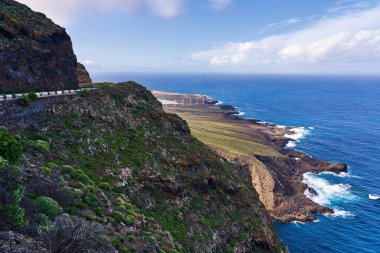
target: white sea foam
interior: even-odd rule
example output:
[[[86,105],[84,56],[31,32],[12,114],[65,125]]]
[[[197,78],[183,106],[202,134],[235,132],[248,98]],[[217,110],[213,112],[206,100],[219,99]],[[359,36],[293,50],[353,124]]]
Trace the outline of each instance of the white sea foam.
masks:
[[[216,101],[218,102],[214,105],[221,105],[225,102],[221,101]]]
[[[357,197],[351,193],[350,188],[351,190],[351,185],[347,184],[332,184],[327,180],[316,175],[311,173],[305,173],[303,176],[303,182],[316,191],[318,195],[311,194],[307,189],[304,194],[309,198],[313,200],[313,201],[322,205],[331,205],[333,201],[341,200],[346,201],[352,201]]]
[[[362,177],[354,175],[351,173],[351,169],[352,168],[348,167],[348,172],[342,172],[338,174],[335,174],[337,173],[327,171],[319,173],[320,174],[316,174],[314,175],[319,175],[326,174],[335,176],[345,178],[356,178],[361,179]]]
[[[284,137],[294,140],[289,142],[286,146],[288,148],[292,148],[296,147],[297,143],[298,142],[309,134],[310,134],[310,130],[307,129],[303,127],[296,127],[298,128],[294,128],[290,129],[290,133],[284,135]],[[309,129],[311,129],[310,127]]]
[[[285,126],[281,125],[277,125],[277,127],[283,129],[288,128]]]
[[[244,116],[245,114],[245,112],[238,111],[238,116]]]
[[[336,217],[351,218],[355,217],[355,215],[348,211],[341,210],[333,208],[334,212],[333,214],[325,214],[325,216],[332,217]]]
[[[309,130],[304,128],[305,127],[296,127],[298,128],[294,128],[290,129],[291,133],[290,134],[286,134],[284,135],[285,137],[293,140],[298,141],[303,138],[311,132]]]
[[[297,146],[296,143],[296,141],[289,141],[286,146],[286,148],[293,148]]]
[[[368,198],[372,200],[376,200],[380,199],[380,195],[373,194],[369,194],[368,197]]]

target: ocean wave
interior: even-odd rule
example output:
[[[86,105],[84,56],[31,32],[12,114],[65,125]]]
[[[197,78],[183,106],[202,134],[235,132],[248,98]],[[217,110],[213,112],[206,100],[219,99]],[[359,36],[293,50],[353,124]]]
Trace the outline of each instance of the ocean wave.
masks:
[[[351,201],[357,198],[351,191],[351,185],[347,184],[332,184],[327,180],[318,176],[318,175],[310,173],[305,173],[303,176],[303,182],[315,190],[318,194],[313,194],[306,190],[305,193],[306,196],[311,199],[315,202],[322,205],[331,205],[332,202],[341,200],[346,201]]]
[[[354,175],[351,173],[351,169],[352,168],[348,167],[348,172],[342,172],[338,174],[337,174],[333,172],[327,171],[316,174],[313,175],[323,175],[323,174],[327,175],[331,175],[343,178],[353,178],[362,179],[362,177]]]
[[[289,141],[286,146],[286,148],[293,148],[297,146],[296,141]]]
[[[293,133],[289,134],[286,134],[284,135],[285,137],[293,140],[298,141],[301,139],[306,137],[310,132],[309,130],[303,127],[296,127],[298,128],[293,128],[289,130]]]
[[[334,213],[332,214],[325,214],[325,216],[330,217],[336,217],[351,218],[355,217],[355,215],[348,211],[336,209],[332,209],[334,210]]]
[[[247,113],[241,111],[238,111],[238,116],[243,116]]]
[[[309,134],[310,134],[311,127],[308,128],[310,129],[306,129],[305,127],[299,127],[290,129],[290,130],[291,133],[285,134],[284,137],[294,140],[289,142],[286,146],[288,148],[293,148],[297,146],[297,142],[304,138]]]
[[[368,198],[372,200],[376,200],[380,199],[380,195],[373,194],[369,194],[368,197]]]
[[[223,101],[219,101],[219,99],[215,105],[221,105],[225,103]]]

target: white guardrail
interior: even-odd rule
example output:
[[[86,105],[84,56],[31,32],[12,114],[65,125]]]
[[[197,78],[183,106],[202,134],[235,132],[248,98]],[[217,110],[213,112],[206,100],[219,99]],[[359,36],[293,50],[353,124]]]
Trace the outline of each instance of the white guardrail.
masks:
[[[35,92],[38,98],[53,97],[69,95],[76,95],[78,92],[86,90],[94,90],[97,88],[82,88],[84,89],[69,90],[55,91],[39,92]],[[0,94],[0,102],[4,101],[15,100],[27,95],[30,93],[20,93],[18,94]]]

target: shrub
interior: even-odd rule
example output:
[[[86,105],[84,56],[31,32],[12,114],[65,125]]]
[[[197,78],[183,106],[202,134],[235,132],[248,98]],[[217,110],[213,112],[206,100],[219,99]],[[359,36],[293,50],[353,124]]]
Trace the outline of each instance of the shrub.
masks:
[[[8,204],[6,204],[5,203],[3,212],[5,213],[6,219],[8,223],[17,227],[21,227],[25,225],[25,219],[24,221],[25,211],[19,205],[24,196],[24,187],[18,185],[14,190],[11,195],[11,199],[8,202]]]
[[[92,193],[91,193],[89,194],[88,194],[84,197],[84,201],[88,204],[92,204],[95,203],[97,199],[96,200],[96,195]]]
[[[47,142],[42,140],[38,140],[34,142],[34,148],[41,152],[45,152],[45,153],[50,151],[50,144]]]
[[[52,223],[50,221],[48,216],[44,214],[38,213],[36,219],[39,225],[38,228],[39,233],[48,233],[53,227]]]
[[[59,216],[55,221],[50,232],[43,235],[43,240],[47,246],[49,244],[49,252],[52,253],[85,252],[114,252],[104,236],[105,230],[103,226],[95,222],[89,222],[81,218],[73,220],[67,215],[65,214]]]
[[[6,215],[8,223],[17,227],[21,227],[25,225],[25,221],[24,219],[25,213],[24,209],[19,206],[19,203],[14,203],[16,204],[8,204],[4,206],[4,211]]]
[[[84,174],[80,174],[78,177],[78,178],[82,183],[87,184],[88,184],[90,180],[88,176]]]
[[[85,89],[82,90],[78,92],[77,93],[78,96],[83,97],[87,97],[91,92],[91,90]]]
[[[37,94],[33,92],[30,92],[27,96],[30,101],[33,102],[37,100],[38,98]]]
[[[20,158],[23,148],[21,144],[17,141],[13,135],[8,132],[8,130],[4,127],[0,127],[0,156],[12,163],[17,162]]]
[[[106,182],[103,182],[99,184],[99,187],[105,190],[110,190],[111,189],[111,185],[110,184]]]
[[[58,216],[58,215],[62,210],[62,209],[58,203],[54,200],[48,197],[44,196],[40,196],[35,200],[35,204],[38,211],[38,212],[46,215],[51,219],[53,219]]]
[[[77,182],[76,185],[77,188],[83,188],[86,186],[81,182]]]
[[[48,167],[43,167],[42,169],[41,167],[42,174],[47,175],[51,174],[52,173],[52,169]]]
[[[93,210],[97,216],[102,216],[102,209],[98,206],[97,206],[93,208]]]
[[[135,220],[134,216],[130,215],[127,215],[125,218],[125,220],[126,224],[131,226],[132,225],[134,224]]]
[[[63,167],[62,165],[62,169],[65,174],[72,174],[76,171],[75,170],[72,166],[68,165],[64,165]]]
[[[4,169],[7,165],[8,167],[8,161],[4,159],[0,156],[0,169]]]
[[[33,102],[26,96],[22,96],[24,97],[19,97],[21,98],[17,99],[17,104],[23,107],[27,107]]]

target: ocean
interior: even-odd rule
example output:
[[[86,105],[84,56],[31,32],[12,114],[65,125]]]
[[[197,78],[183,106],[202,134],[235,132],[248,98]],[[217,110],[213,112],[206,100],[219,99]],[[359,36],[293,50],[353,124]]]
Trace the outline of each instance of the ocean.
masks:
[[[308,174],[304,175],[304,180],[320,194],[313,199],[318,203],[331,207],[336,211],[336,215],[318,215],[318,222],[306,224],[293,223],[289,224],[275,224],[281,238],[288,246],[291,252],[324,253],[334,252],[349,253],[380,253],[380,77],[370,76],[308,76],[266,75],[168,74],[101,74],[93,74],[93,80],[122,81],[133,80],[142,84],[149,89],[185,93],[201,93],[237,107],[244,117],[258,119],[278,125],[300,127],[297,135],[289,146],[321,159],[346,163],[350,168],[348,174],[337,176],[329,174],[318,175]]]

